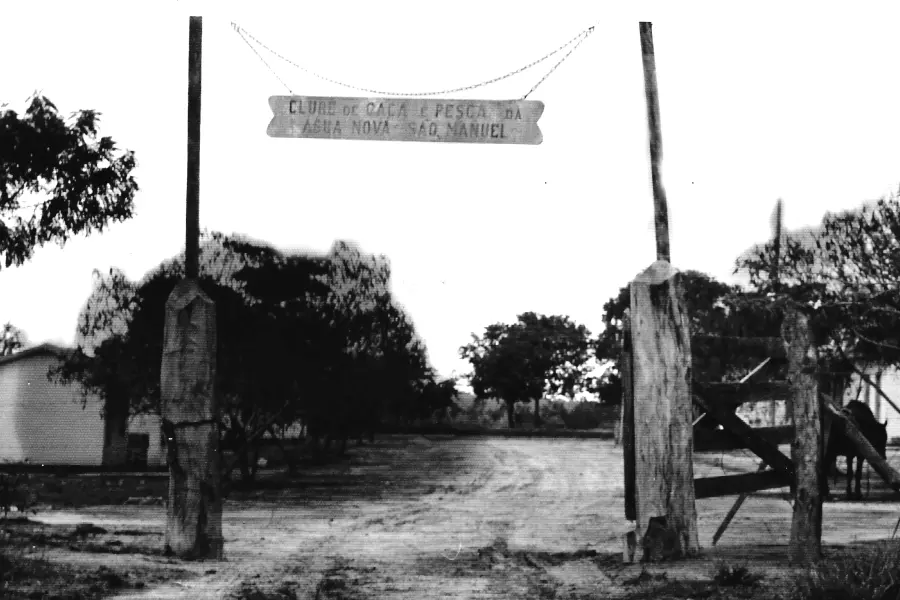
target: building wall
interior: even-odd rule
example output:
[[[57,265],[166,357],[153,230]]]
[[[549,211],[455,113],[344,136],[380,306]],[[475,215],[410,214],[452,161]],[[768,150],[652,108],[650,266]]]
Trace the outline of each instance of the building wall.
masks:
[[[100,416],[100,403],[91,397],[82,409],[82,398],[77,387],[58,384],[47,380],[48,369],[58,364],[58,358],[50,353],[30,357],[0,365],[0,460],[14,462],[27,461],[38,464],[81,465],[100,465],[102,460],[103,438],[103,422]]]

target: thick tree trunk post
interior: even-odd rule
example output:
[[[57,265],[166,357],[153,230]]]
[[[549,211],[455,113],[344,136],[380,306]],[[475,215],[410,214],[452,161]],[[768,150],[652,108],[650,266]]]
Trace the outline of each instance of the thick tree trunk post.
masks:
[[[668,529],[674,540],[674,547],[669,554],[674,557],[695,555],[699,550],[692,458],[693,448],[692,403],[692,362],[690,328],[684,297],[682,275],[666,261],[657,261],[631,283],[631,330],[634,409],[636,530],[637,540],[642,540],[652,517],[665,517]]]
[[[168,442],[170,474],[165,542],[166,550],[184,558],[202,558],[223,559],[222,504],[220,490],[219,426],[218,409],[214,392],[216,348],[215,305],[194,280],[183,280],[176,285],[167,302],[161,375],[162,416],[170,438]]]
[[[792,447],[792,459],[795,473],[794,502],[790,547],[791,560],[797,564],[807,565],[819,560],[821,556],[822,498],[823,457],[822,408],[815,372],[817,365],[816,349],[812,342],[812,335],[807,317],[798,311],[788,309],[782,327],[782,331],[789,363],[788,380],[792,387],[792,406],[796,435]]]

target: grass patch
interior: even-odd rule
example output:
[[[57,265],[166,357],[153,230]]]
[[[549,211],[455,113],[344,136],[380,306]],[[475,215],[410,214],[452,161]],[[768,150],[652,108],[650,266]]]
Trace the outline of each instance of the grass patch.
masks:
[[[853,547],[846,547],[830,550],[829,555],[797,581],[794,588],[789,595],[790,600],[838,599],[851,598],[858,600],[894,600],[900,596],[900,542],[893,540]]]

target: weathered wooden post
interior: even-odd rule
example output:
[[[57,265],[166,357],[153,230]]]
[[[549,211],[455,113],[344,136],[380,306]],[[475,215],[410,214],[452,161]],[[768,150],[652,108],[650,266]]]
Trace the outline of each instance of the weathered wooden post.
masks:
[[[822,426],[822,402],[818,394],[816,349],[812,342],[812,334],[807,316],[794,309],[787,309],[782,327],[782,331],[788,359],[788,381],[791,386],[791,404],[795,429],[795,439],[791,446],[795,476],[793,513],[790,543],[790,559],[797,564],[810,564],[821,559],[822,495],[824,440]]]
[[[681,273],[665,261],[657,261],[631,283],[631,325],[632,329],[635,459],[635,493],[636,539],[644,540],[652,518],[665,517],[670,542],[675,544],[668,550],[671,557],[692,555],[699,551],[693,472],[692,380],[692,361],[690,341],[690,324],[686,310]]]
[[[652,28],[651,23],[639,23],[648,117],[650,159],[656,229],[657,260],[631,283],[631,301],[630,306],[634,411],[635,499],[636,537],[644,549],[644,559],[674,558],[692,555],[699,551],[693,472],[692,365],[690,324],[685,305],[682,275],[670,263],[667,204],[661,177],[662,145]]]
[[[200,115],[202,17],[191,17],[189,35],[188,138],[187,200],[186,219],[186,278],[177,284],[167,300],[161,371],[162,426],[167,440],[167,461],[170,471],[165,540],[165,550],[183,558],[223,559],[222,504],[220,489],[219,418],[214,389],[216,366],[216,317],[214,304],[198,284]]]

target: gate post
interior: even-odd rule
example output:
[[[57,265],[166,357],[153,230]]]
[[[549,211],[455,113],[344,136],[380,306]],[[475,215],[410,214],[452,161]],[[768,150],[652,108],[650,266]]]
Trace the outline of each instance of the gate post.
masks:
[[[658,260],[635,278],[631,285],[632,373],[633,371],[636,541],[644,546],[645,556],[662,539],[663,557],[691,556],[699,552],[692,458],[693,450],[692,397],[691,393],[692,365],[690,323],[685,304],[682,274],[665,260]]]
[[[807,316],[794,309],[787,309],[782,327],[782,332],[789,362],[788,379],[791,386],[791,402],[795,431],[795,439],[791,446],[795,474],[793,515],[791,528],[790,549],[791,561],[800,564],[809,564],[821,558],[822,499],[821,479],[823,475],[823,457],[822,402],[819,396],[816,374],[817,364],[816,349],[812,342],[812,335]]]

